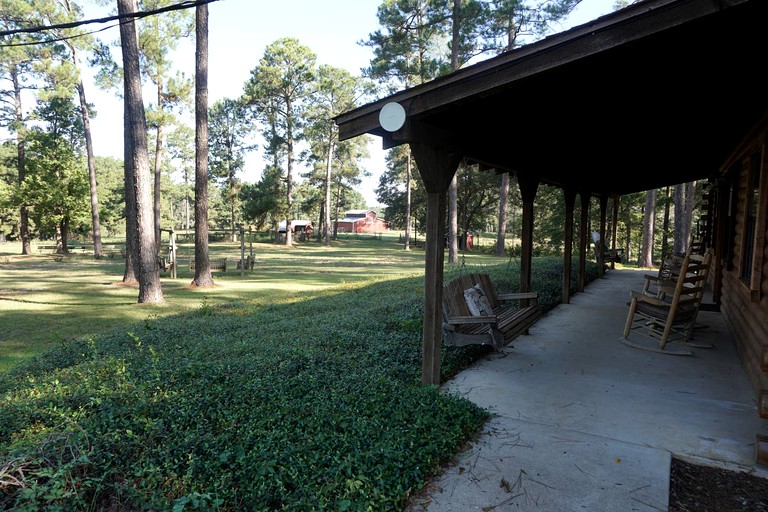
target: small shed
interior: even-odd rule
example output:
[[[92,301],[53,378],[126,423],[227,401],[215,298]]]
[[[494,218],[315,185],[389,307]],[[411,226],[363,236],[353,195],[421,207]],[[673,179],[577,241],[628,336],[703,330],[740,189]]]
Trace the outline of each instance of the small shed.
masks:
[[[336,221],[337,233],[378,233],[386,231],[389,229],[387,221],[380,219],[375,211],[362,209],[360,210],[350,210],[346,212],[344,217]]]
[[[305,240],[311,237],[314,229],[311,220],[290,220],[291,232],[292,233],[299,236],[300,240]],[[283,234],[286,232],[286,221],[281,221],[278,226],[278,233]]]

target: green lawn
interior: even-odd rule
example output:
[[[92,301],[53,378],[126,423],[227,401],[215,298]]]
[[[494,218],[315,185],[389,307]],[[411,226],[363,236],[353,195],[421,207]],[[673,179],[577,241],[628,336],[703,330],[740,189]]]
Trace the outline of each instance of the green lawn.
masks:
[[[49,256],[19,257],[12,250],[0,255],[2,314],[0,393],[0,510],[210,510],[233,511],[315,510],[396,511],[478,432],[490,415],[463,398],[420,384],[424,254],[421,250],[403,251],[394,238],[352,239],[339,240],[330,249],[311,241],[290,249],[270,244],[253,244],[257,266],[242,277],[237,269],[215,274],[214,288],[190,289],[191,273],[184,269],[177,280],[163,279],[165,304],[136,305],[137,289],[117,285],[122,275],[121,261],[74,256],[57,262]],[[518,261],[490,257],[476,251],[462,255],[462,264],[446,265],[446,278],[464,271],[488,271],[500,291],[515,291]],[[559,301],[562,264],[557,258],[535,258],[532,282],[546,308]],[[442,350],[443,379],[488,353],[488,347],[462,347]],[[240,254],[236,244],[213,244],[212,256]],[[590,279],[594,278],[597,266],[589,264]]]
[[[246,256],[252,251],[256,263],[253,270],[242,272],[235,267],[240,258],[240,244],[219,242],[210,244],[210,258],[228,257],[227,272],[214,272],[215,287],[203,289],[190,287],[193,276],[187,264],[194,251],[192,244],[179,244],[178,252],[179,266],[176,279],[170,279],[165,272],[162,279],[164,304],[137,305],[138,287],[121,285],[125,261],[119,256],[97,260],[80,249],[57,262],[52,254],[40,254],[33,243],[33,256],[20,256],[20,244],[10,243],[0,244],[0,353],[0,371],[69,339],[90,335],[140,320],[163,317],[196,309],[204,305],[211,306],[257,300],[283,300],[289,296],[311,297],[317,292],[362,282],[423,273],[423,250],[403,251],[394,234],[380,240],[369,238],[350,238],[337,241],[329,248],[315,241],[298,244],[292,248],[266,243],[245,244]],[[470,259],[482,259],[482,256],[469,255]]]

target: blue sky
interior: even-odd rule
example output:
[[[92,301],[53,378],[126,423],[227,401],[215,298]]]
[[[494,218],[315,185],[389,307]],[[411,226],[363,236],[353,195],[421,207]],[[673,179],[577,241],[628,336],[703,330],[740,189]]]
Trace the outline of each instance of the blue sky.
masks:
[[[281,37],[295,37],[317,55],[319,64],[327,64],[346,69],[356,75],[370,63],[371,51],[357,43],[379,28],[376,13],[381,0],[273,0],[266,2],[251,0],[218,0],[209,4],[209,104],[226,97],[235,98],[241,94],[245,82],[263,54],[265,47]],[[99,91],[85,79],[89,101],[95,104],[98,115],[92,123],[94,130],[94,148],[97,155],[122,158],[122,103],[113,93]],[[373,175],[364,181],[361,191],[372,207],[376,204],[374,190],[384,166],[384,152],[380,149],[381,141],[376,137],[371,147],[371,158],[364,163]],[[587,22],[613,10],[613,0],[583,0],[562,29]],[[176,55],[177,65],[192,77],[194,73],[194,41],[184,42]],[[247,160],[243,181],[253,182],[259,179],[263,161],[259,154],[254,153]],[[97,7],[94,0],[85,1],[87,17],[99,17],[109,15],[115,8],[112,2],[108,8]],[[119,40],[118,27],[99,33],[106,42]],[[119,50],[114,56],[119,59]]]

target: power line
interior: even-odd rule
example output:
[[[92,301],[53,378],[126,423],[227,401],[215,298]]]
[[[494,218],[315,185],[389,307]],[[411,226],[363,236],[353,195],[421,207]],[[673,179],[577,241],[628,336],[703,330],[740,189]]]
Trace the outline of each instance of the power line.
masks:
[[[0,48],[11,47],[16,47],[38,45],[43,45],[77,38],[101,32],[119,25],[120,24],[113,24],[99,29],[67,36],[31,41],[16,43],[0,44]],[[210,0],[213,1],[217,0]]]
[[[214,2],[220,0],[186,0],[179,3],[152,10],[135,12],[88,20],[82,20],[59,24],[0,31],[0,37],[24,33],[38,33],[58,29],[74,28],[88,24],[99,23],[104,23],[116,20],[131,19],[138,19],[166,12],[190,8]]]

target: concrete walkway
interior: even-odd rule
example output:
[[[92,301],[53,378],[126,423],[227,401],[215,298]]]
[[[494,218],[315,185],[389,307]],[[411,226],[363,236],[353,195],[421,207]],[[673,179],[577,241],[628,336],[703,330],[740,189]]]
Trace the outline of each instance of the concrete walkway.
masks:
[[[767,431],[768,422],[758,417],[756,399],[720,313],[700,312],[696,340],[714,343],[715,349],[694,349],[695,356],[672,356],[634,349],[619,342],[628,310],[629,291],[641,288],[643,271],[614,269],[573,297],[570,304],[558,306],[503,352],[489,356],[445,385],[445,391],[462,395],[495,414],[480,438],[435,482],[418,502],[428,512],[511,511],[561,512],[570,511],[667,511],[671,455],[689,460],[754,472],[768,478],[768,469],[755,466],[755,435]]]

